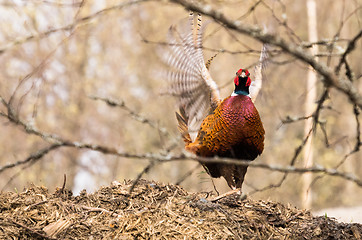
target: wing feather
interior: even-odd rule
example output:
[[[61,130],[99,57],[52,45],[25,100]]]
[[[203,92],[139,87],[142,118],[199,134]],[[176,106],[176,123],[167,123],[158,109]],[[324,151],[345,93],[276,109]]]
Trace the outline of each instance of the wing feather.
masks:
[[[268,55],[267,50],[268,52],[268,46],[267,44],[263,44],[259,60],[258,64],[255,66],[254,73],[254,80],[251,84],[249,90],[252,101],[255,102],[255,101],[262,86],[263,73],[262,75],[262,73],[265,68],[267,64],[268,59]]]
[[[187,23],[183,23],[175,27],[170,27],[167,35],[168,43],[168,47],[165,53],[161,56],[163,60],[169,67],[166,76],[169,82],[168,93],[177,97],[179,106],[184,109],[187,121],[188,130],[190,134],[192,141],[194,141],[200,128],[203,119],[212,111],[213,111],[220,102],[220,95],[217,85],[213,80],[208,70],[205,65],[202,48],[202,37],[206,25],[202,25],[201,15],[197,15],[197,23],[195,27],[193,13],[191,13]]]

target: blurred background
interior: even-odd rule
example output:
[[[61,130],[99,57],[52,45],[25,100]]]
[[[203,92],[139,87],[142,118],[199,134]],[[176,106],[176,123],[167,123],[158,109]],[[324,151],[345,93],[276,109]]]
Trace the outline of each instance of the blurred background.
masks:
[[[183,142],[178,134],[175,116],[176,102],[172,97],[160,94],[167,84],[159,73],[165,69],[158,55],[167,44],[166,35],[169,27],[186,19],[189,12],[180,5],[163,1],[113,1],[99,0],[71,1],[21,0],[11,1],[1,0],[0,5],[0,96],[7,101],[12,99],[12,105],[22,119],[43,132],[55,134],[67,140],[104,145],[116,148],[120,151],[134,154],[171,152],[175,154],[182,152]],[[319,76],[316,83],[309,89],[306,84],[308,69],[307,65],[271,46],[270,61],[264,73],[263,87],[256,103],[266,131],[265,149],[262,155],[255,161],[270,164],[289,165],[305,136],[305,120],[283,123],[284,119],[307,116],[304,110],[307,92],[315,90],[319,99],[324,89]],[[150,162],[146,159],[122,158],[97,152],[64,147],[50,152],[39,160],[0,171],[0,189],[4,191],[20,191],[32,183],[48,187],[51,191],[62,186],[66,173],[66,186],[76,194],[84,188],[90,192],[115,180],[135,179]],[[307,191],[311,192],[311,210],[336,207],[361,205],[362,188],[341,178],[314,174],[307,190],[303,188],[303,174],[288,174],[285,180],[281,182],[284,174],[250,167],[242,190],[254,199],[272,200],[303,207]],[[314,164],[362,177],[362,151],[348,155],[355,147],[359,129],[353,106],[345,95],[332,88],[320,114],[323,128],[319,126],[313,136],[312,143]],[[289,42],[301,45],[308,41],[308,15],[305,1],[249,0],[202,1],[221,11],[229,18],[256,25],[284,38]],[[258,60],[262,44],[254,39],[227,29],[205,16],[204,22],[209,22],[204,38],[204,56],[206,60],[218,53],[210,68],[211,74],[219,87],[223,98],[229,96],[233,89],[232,81],[236,70],[243,68],[253,69]],[[319,44],[318,59],[334,69],[348,42],[361,30],[361,1],[346,1],[317,0],[317,27],[318,39],[327,42],[335,39],[334,44]],[[178,183],[189,191],[213,191],[214,187],[209,177],[198,163],[191,161],[159,163],[144,174],[143,178],[169,183]],[[27,133],[4,117],[0,115],[0,167],[23,160],[50,144],[41,138]],[[360,93],[362,88],[361,75],[362,49],[360,40],[348,59],[357,81],[353,83]],[[124,107],[110,107],[105,102],[94,100],[92,96],[124,101]],[[216,187],[220,193],[230,190],[223,179],[214,179]],[[303,167],[303,154],[299,154],[294,166]],[[152,125],[137,120],[137,116],[149,120]],[[0,111],[6,113],[6,108],[1,104]],[[281,183],[278,187],[269,187]],[[190,172],[191,176],[183,177]]]

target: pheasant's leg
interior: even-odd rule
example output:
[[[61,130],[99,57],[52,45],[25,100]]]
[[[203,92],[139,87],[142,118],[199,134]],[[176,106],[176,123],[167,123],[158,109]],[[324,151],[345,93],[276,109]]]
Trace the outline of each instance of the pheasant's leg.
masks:
[[[236,188],[240,188],[240,193],[241,191],[241,190],[245,175],[247,171],[248,166],[236,166],[236,169],[234,173],[235,184]]]

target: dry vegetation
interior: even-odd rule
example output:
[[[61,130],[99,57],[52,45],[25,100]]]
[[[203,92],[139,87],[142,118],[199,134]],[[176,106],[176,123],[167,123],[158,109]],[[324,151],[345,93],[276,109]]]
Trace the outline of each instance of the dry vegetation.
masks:
[[[285,234],[293,238],[307,233],[322,238],[335,230],[355,234],[352,225],[338,224],[329,219],[313,218],[309,213],[274,202],[302,206],[304,193],[301,189],[301,173],[315,171],[310,189],[313,193],[313,209],[337,206],[351,206],[360,204],[362,192],[362,166],[360,114],[362,97],[361,15],[362,7],[358,0],[343,1],[317,0],[319,41],[315,43],[308,42],[305,1],[282,0],[212,1],[197,1],[202,5],[194,5],[186,1],[108,1],[104,0],[54,1],[30,0],[26,1],[1,1],[0,9],[0,191],[22,189],[30,183],[45,186],[53,191],[63,180],[63,174],[67,175],[67,188],[78,194],[84,187],[91,193],[75,197],[58,192],[51,194],[43,188],[33,187],[20,194],[2,192],[0,213],[1,224],[0,233],[9,236],[42,236],[44,227],[59,222],[66,225],[58,236],[82,236],[107,234],[145,237],[153,231],[161,236],[171,230],[175,234],[209,234],[201,228],[209,227],[210,234],[234,234],[241,236],[252,233],[259,237],[269,236],[276,238]],[[169,26],[188,16],[186,8],[202,11],[206,16],[204,21],[210,21],[204,39],[205,60],[218,53],[210,68],[213,77],[219,85],[223,98],[232,92],[232,78],[239,67],[252,69],[257,61],[262,41],[270,43],[270,57],[261,94],[256,103],[266,130],[265,153],[254,162],[267,167],[250,167],[243,190],[249,197],[247,201],[211,204],[201,200],[205,195],[188,193],[180,187],[157,184],[153,187],[144,181],[131,195],[124,195],[125,186],[99,187],[115,180],[144,178],[164,182],[178,183],[188,191],[207,192],[214,190],[212,182],[195,160],[182,155],[183,144],[177,133],[174,100],[168,96],[159,96],[166,84],[158,75],[163,68],[156,54],[166,45],[165,36]],[[313,144],[315,163],[312,169],[304,169],[301,153],[305,142],[304,124],[307,118],[314,118]],[[306,116],[304,112],[305,95],[311,89],[306,89],[305,81],[310,64],[319,72],[316,86],[317,96],[313,116]],[[112,223],[114,209],[118,215],[127,216],[128,227],[121,221]],[[319,50],[314,57],[303,59],[311,46],[319,45]],[[219,192],[229,190],[223,180],[216,180],[215,185]],[[252,29],[265,27],[270,35]],[[82,206],[107,209],[103,213]],[[238,27],[232,23],[237,18],[243,23]],[[145,224],[135,225],[139,218]],[[214,9],[221,11],[223,15],[215,14]],[[278,41],[279,37],[284,40],[285,46]],[[275,202],[262,201],[257,199],[270,199]]]
[[[206,198],[211,193],[189,193],[181,187],[169,184],[140,180],[135,187],[133,192],[128,192],[134,182],[128,180],[124,183],[113,182],[111,186],[101,188],[93,193],[81,192],[79,196],[75,196],[67,189],[59,188],[53,193],[49,193],[48,188],[33,186],[20,193],[9,192],[0,194],[0,238],[5,239],[113,239],[256,239],[361,239],[362,233],[362,225],[339,223],[327,217],[313,217],[310,212],[270,201],[239,200],[239,195],[233,195],[213,203]]]

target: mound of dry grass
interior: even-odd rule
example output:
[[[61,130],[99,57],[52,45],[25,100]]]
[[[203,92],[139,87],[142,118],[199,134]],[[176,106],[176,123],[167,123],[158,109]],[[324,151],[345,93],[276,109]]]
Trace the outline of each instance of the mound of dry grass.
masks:
[[[0,239],[126,239],[272,239],[361,239],[362,233],[362,225],[339,223],[332,219],[324,217],[314,217],[307,211],[269,201],[255,201],[251,199],[240,200],[237,194],[226,197],[214,202],[208,201],[206,193],[189,193],[179,186],[140,180],[130,194],[129,190],[134,182],[128,181],[123,183],[115,182],[91,194],[83,192],[78,196],[73,196],[71,192],[65,189],[59,189],[54,193],[49,193],[47,189],[43,187],[32,186],[21,193],[5,192],[0,193]]]

